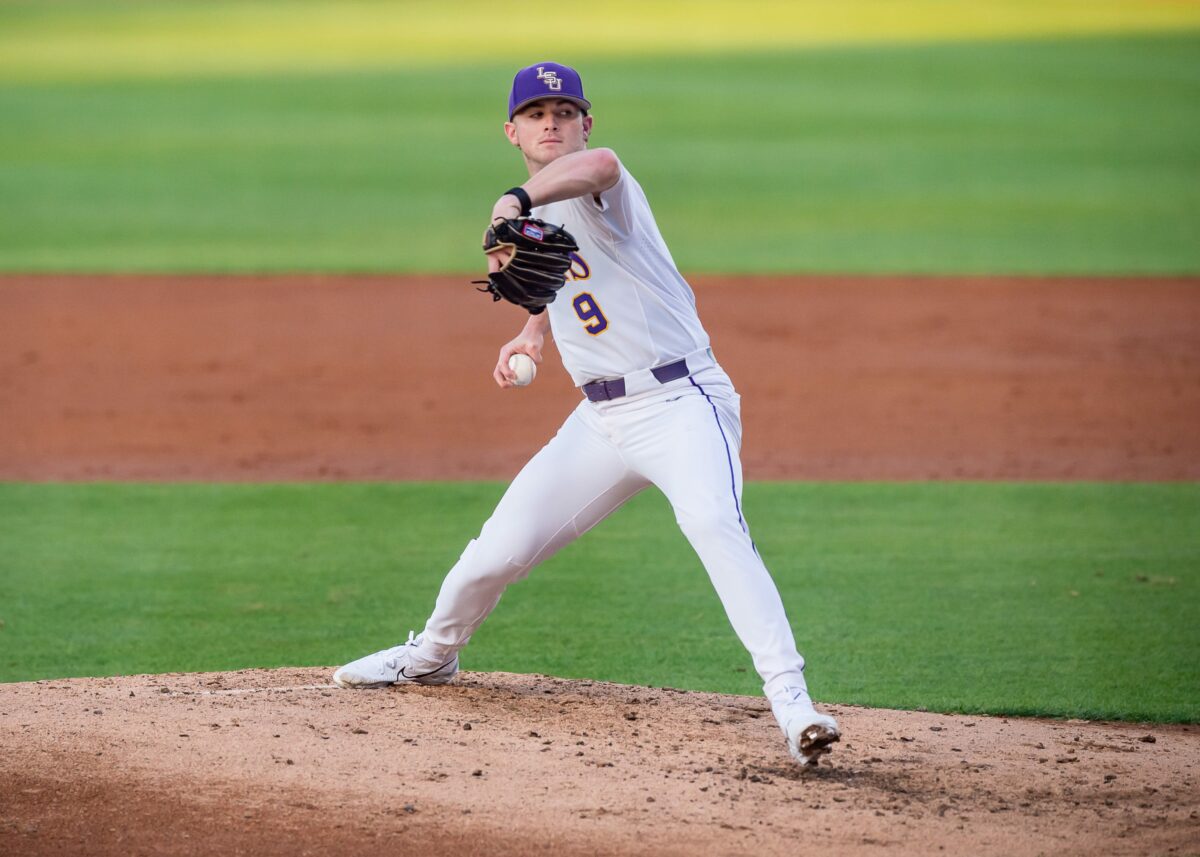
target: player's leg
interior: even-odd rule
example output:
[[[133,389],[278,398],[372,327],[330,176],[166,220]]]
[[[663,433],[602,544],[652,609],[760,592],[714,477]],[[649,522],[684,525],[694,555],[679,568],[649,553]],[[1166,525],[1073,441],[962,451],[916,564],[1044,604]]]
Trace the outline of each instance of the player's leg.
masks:
[[[691,382],[690,390],[660,407],[648,409],[633,438],[623,446],[633,465],[663,491],[673,507],[678,523],[704,565],[738,637],[747,648],[794,754],[807,763],[837,737],[836,722],[812,709],[803,672],[804,667],[776,585],[753,544],[742,508],[742,478],[739,452],[741,430],[737,396],[722,373],[717,370]],[[820,724],[819,734],[802,735],[813,724]],[[821,747],[812,747],[814,736]]]
[[[647,484],[645,478],[632,473],[611,441],[590,421],[587,410],[580,408],[569,417],[555,437],[531,459],[513,481],[479,535],[471,541],[444,580],[433,611],[420,637],[409,646],[384,651],[347,665],[335,674],[335,682],[357,686],[391,684],[390,671],[408,670],[428,683],[442,683],[431,679],[450,679],[456,666],[456,654],[495,607],[506,587],[571,541],[583,534]]]
[[[556,437],[534,457],[516,477],[476,539],[472,540],[446,577],[423,636],[431,651],[443,652],[460,649],[496,605],[506,585],[527,575],[528,571],[597,524],[649,483],[629,470],[616,447],[589,418],[586,408],[580,408],[568,419]]]
[[[707,571],[736,633],[749,651],[769,695],[783,685],[802,679],[803,660],[797,650],[778,590],[752,543],[741,505],[740,428],[735,398],[709,397],[698,384],[661,406],[642,410],[636,430],[626,429],[625,448],[632,465],[663,491],[674,509],[676,519]]]

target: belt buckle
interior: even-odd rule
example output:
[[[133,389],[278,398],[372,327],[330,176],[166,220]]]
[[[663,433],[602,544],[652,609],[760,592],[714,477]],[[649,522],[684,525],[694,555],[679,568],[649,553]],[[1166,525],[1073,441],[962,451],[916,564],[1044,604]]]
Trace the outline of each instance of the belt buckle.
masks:
[[[622,397],[626,394],[625,378],[595,380],[583,386],[589,400],[594,402],[607,401]]]

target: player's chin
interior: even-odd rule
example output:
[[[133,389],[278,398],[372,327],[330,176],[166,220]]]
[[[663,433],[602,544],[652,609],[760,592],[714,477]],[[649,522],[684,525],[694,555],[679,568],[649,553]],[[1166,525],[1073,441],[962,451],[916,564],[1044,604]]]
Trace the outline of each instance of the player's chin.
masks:
[[[572,151],[563,143],[543,143],[538,145],[538,151],[544,163],[548,163]]]

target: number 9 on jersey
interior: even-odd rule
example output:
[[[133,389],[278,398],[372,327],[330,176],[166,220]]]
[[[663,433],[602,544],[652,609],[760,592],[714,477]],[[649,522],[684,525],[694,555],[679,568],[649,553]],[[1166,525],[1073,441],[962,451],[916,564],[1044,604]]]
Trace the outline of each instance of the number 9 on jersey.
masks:
[[[586,332],[592,335],[598,335],[606,330],[609,324],[607,319],[591,294],[587,292],[582,292],[573,299],[573,307],[580,320],[584,323]]]

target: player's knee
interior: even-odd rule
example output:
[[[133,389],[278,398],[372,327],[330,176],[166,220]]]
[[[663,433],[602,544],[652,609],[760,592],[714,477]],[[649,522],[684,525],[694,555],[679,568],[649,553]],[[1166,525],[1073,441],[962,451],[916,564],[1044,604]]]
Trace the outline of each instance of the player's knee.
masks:
[[[512,580],[526,576],[533,563],[534,552],[536,548],[528,539],[493,535],[489,538],[486,529],[479,539],[472,543],[470,564],[475,571],[475,576],[479,578]]]
[[[730,503],[728,508],[720,504],[705,504],[682,510],[676,509],[676,520],[684,534],[691,540],[706,535],[724,532],[733,533],[742,533],[744,529],[738,510]]]

